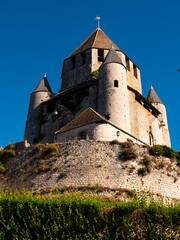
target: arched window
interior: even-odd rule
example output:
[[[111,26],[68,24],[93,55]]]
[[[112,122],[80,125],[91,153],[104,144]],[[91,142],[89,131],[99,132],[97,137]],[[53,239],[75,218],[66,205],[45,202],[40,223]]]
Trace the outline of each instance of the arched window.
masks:
[[[118,80],[114,80],[114,87],[118,87]]]

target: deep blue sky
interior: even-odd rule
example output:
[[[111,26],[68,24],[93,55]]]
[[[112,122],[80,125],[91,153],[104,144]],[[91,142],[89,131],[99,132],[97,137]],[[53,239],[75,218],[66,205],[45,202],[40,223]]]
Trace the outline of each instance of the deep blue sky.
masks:
[[[152,85],[167,108],[168,120],[172,145],[175,150],[180,150],[180,110],[179,106],[180,84],[180,73],[176,70],[180,68],[180,0],[156,0],[147,1],[141,0],[137,1],[131,0],[126,1],[112,0],[87,1],[77,0],[0,0],[0,80],[1,84],[0,105],[0,146],[5,147],[9,142],[14,143],[23,139],[23,137],[29,102],[30,94],[36,87],[45,73],[54,92],[58,92],[60,88],[62,66],[63,60],[69,56],[97,27],[97,21],[93,19],[99,14],[101,18],[101,28],[113,42],[129,56],[141,69],[141,74],[143,91],[143,95],[146,97],[152,83]]]

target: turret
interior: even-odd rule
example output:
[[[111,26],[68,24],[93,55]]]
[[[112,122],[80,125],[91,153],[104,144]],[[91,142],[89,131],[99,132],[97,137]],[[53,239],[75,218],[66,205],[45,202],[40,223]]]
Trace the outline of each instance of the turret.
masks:
[[[114,48],[111,47],[104,61],[99,70],[99,79],[98,108],[98,112],[107,119],[119,127],[128,132],[130,132],[130,123],[129,108],[128,91],[127,87],[126,68],[117,54]]]
[[[40,120],[43,108],[42,103],[50,98],[50,93],[52,93],[52,91],[49,84],[45,74],[44,76],[37,87],[31,95],[30,97],[30,101],[27,119],[26,124],[25,132],[24,136],[24,140],[26,140],[30,143],[37,143],[39,139],[40,135],[40,130],[41,125]]]
[[[158,117],[160,123],[159,127],[162,129],[163,137],[164,144],[170,146],[170,139],[167,120],[166,108],[165,106],[155,91],[151,85],[151,88],[148,95],[147,100],[149,100],[153,106],[157,108],[161,113]]]
[[[151,85],[151,88],[148,95],[147,100],[149,100],[153,106],[157,108],[161,113],[159,116],[159,119],[162,126],[166,126],[168,128],[167,120],[166,109],[165,105],[163,103]]]

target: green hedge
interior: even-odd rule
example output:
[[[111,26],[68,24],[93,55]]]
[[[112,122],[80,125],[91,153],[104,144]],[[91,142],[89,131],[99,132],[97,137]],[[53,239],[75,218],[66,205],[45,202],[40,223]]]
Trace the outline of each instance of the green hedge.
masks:
[[[101,200],[98,198],[87,195],[83,196],[76,194],[62,197],[58,195],[53,197],[43,196],[30,194],[26,194],[25,191],[13,194],[7,191],[3,191],[0,196],[0,239],[34,239],[32,240],[41,239],[73,239],[124,239],[179,239],[180,230],[180,205],[177,203],[165,204],[161,201],[156,203],[152,198],[147,205],[147,199],[143,196],[139,198],[135,197],[128,202],[113,202],[109,200]]]

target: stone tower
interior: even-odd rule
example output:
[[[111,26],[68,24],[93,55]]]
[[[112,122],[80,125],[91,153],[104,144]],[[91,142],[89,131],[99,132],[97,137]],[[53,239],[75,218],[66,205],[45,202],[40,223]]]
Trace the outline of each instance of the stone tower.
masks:
[[[160,127],[162,131],[163,139],[164,144],[170,146],[170,144],[171,146],[169,133],[167,119],[166,108],[165,106],[155,91],[151,85],[151,88],[148,95],[147,99],[151,102],[152,105],[158,109],[161,114],[159,114],[158,118],[160,122],[159,128]]]
[[[37,87],[31,95],[30,97],[30,101],[27,119],[26,124],[25,132],[24,136],[24,140],[26,140],[30,143],[36,143],[39,141],[40,135],[41,117],[43,108],[42,103],[44,101],[49,99],[52,92],[52,91],[49,84],[45,74],[44,76]]]
[[[121,54],[120,50],[108,37],[99,27],[66,59],[64,60],[62,74],[62,83],[61,90],[64,90],[69,87],[72,87],[83,82],[85,82],[89,80],[88,78],[91,72],[98,70],[102,63],[107,53],[111,47],[112,46]]]
[[[114,48],[112,46],[99,70],[99,80],[98,87],[99,91],[98,98],[98,112],[108,120],[109,120],[117,126],[122,129],[130,133],[130,126],[129,105],[129,101],[127,85],[126,68],[117,54]]]

